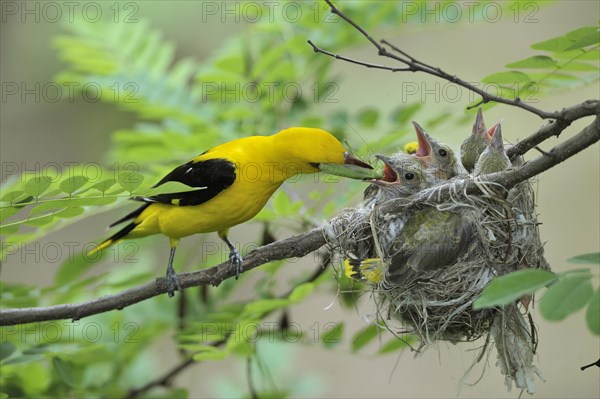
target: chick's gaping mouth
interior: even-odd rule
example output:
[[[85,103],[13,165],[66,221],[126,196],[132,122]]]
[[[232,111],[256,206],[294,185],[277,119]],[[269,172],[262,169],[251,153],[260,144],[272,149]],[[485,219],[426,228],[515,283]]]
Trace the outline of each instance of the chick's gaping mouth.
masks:
[[[427,138],[424,133],[423,129],[417,124],[413,121],[418,142],[418,146],[417,151],[415,155],[420,158],[426,157],[431,154],[431,147],[429,142]]]
[[[399,181],[399,177],[397,173],[390,167],[384,159],[382,159],[383,163],[384,161],[383,176],[381,179],[372,179],[371,182],[380,185],[388,185],[397,184]]]

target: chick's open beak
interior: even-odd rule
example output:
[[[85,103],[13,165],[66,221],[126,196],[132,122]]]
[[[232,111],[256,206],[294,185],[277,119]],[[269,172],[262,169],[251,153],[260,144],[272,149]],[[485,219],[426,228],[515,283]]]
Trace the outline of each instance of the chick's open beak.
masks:
[[[398,173],[390,166],[391,159],[387,157],[382,155],[376,154],[375,156],[379,159],[384,162],[383,175],[381,178],[376,178],[371,180],[371,182],[380,185],[384,186],[398,184],[400,181]]]
[[[430,156],[432,150],[430,142],[430,137],[420,125],[414,121],[412,121],[413,126],[414,125],[418,141],[418,148],[416,154],[417,157],[422,158]]]

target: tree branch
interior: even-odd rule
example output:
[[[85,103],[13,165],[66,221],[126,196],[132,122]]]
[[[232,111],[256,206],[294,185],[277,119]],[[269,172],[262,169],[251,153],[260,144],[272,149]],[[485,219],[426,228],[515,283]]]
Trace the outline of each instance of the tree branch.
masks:
[[[496,183],[508,189],[519,183],[545,171],[569,158],[600,140],[600,116],[596,116],[593,122],[576,135],[555,147],[545,155],[544,154],[520,167],[501,172],[475,178],[468,177],[461,180],[436,187],[436,202],[446,201],[453,193],[460,192],[475,194],[480,192],[478,186],[481,182]],[[12,309],[0,311],[0,325],[4,326],[51,320],[70,319],[75,320],[95,314],[123,308],[166,292],[165,278],[157,278],[156,281],[132,288],[117,294],[78,304],[68,304],[45,307]],[[322,247],[326,242],[321,228],[316,228],[308,232],[260,247],[246,256],[242,269],[246,271],[271,261],[303,256]],[[217,285],[234,274],[230,270],[228,261],[217,266],[189,273],[180,273],[180,281],[183,288],[206,285]],[[382,205],[380,209],[385,212],[395,212],[406,206],[407,199],[390,201]],[[408,199],[414,202],[432,201],[430,197],[422,193]]]
[[[43,307],[11,309],[0,311],[0,326],[14,325],[35,322],[66,319],[78,320],[84,317],[112,310],[118,310],[161,294],[166,293],[166,279],[162,277],[152,282],[128,289],[117,294],[106,296],[90,301],[77,304],[68,304]],[[246,271],[271,261],[304,256],[322,247],[326,242],[321,228],[317,228],[301,235],[281,240],[258,248],[246,256],[243,265],[243,270]],[[179,274],[180,283],[183,288],[206,285],[218,285],[227,278],[232,277],[235,273],[230,270],[228,261],[213,267],[193,272]]]
[[[600,102],[597,100],[588,100],[584,102],[570,107],[564,108],[560,111],[561,117],[554,121],[552,121],[540,128],[537,132],[522,140],[507,150],[508,156],[512,159],[516,156],[525,154],[526,152],[535,147],[547,139],[553,136],[558,137],[562,131],[568,127],[573,121],[587,116],[596,115],[600,115]]]
[[[319,47],[309,40],[308,42],[316,53],[321,53],[331,57],[367,67],[388,70],[394,72],[402,71],[421,72],[441,78],[464,88],[481,96],[481,101],[468,108],[473,108],[489,102],[495,102],[517,107],[537,115],[543,119],[555,119],[560,120],[564,117],[560,111],[550,112],[544,111],[525,103],[518,97],[514,99],[507,98],[488,93],[484,89],[479,88],[455,75],[446,72],[439,68],[425,63],[418,60],[404,51],[385,40],[381,40],[382,45],[367,32],[363,28],[342,12],[329,0],[325,0],[329,7],[332,13],[337,15],[359,32],[377,49],[378,55],[392,59],[407,66],[402,68],[392,67],[364,62],[339,55],[323,49]],[[387,50],[384,46],[388,46],[399,54],[395,54]]]

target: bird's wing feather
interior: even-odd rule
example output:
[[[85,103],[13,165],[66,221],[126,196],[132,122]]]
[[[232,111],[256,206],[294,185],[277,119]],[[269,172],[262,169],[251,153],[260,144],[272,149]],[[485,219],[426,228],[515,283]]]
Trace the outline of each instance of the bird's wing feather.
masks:
[[[415,271],[436,270],[453,264],[468,248],[473,231],[472,223],[466,217],[462,217],[453,212],[427,209],[416,214],[408,220],[404,229],[394,246],[396,252],[392,256],[389,273],[392,278],[396,275],[400,276],[411,269]]]
[[[231,161],[221,158],[213,158],[215,159],[197,160],[193,160],[174,169],[157,183],[153,187],[158,187],[167,182],[180,182],[190,187],[199,189],[183,192],[163,193],[152,196],[140,196],[132,197],[133,200],[149,203],[159,203],[170,204],[180,206],[186,206],[199,205],[211,199],[232,185],[236,178],[236,167]]]

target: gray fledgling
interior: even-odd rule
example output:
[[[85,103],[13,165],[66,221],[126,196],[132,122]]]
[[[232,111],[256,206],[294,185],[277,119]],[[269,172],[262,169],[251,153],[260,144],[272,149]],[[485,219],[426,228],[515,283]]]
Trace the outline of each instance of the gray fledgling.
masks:
[[[384,258],[389,260],[389,267],[386,274],[387,282],[393,284],[408,273],[436,270],[454,264],[470,247],[473,241],[476,218],[469,209],[449,210],[440,210],[435,207],[423,205],[409,207],[406,212],[385,219],[378,237]],[[394,185],[383,186],[380,192],[392,192],[397,196],[407,196],[433,185],[438,181],[430,169],[420,169],[410,156],[405,155],[401,159],[389,158],[381,158],[386,164],[387,169],[383,177],[395,175]]]
[[[440,180],[447,180],[458,175],[466,173],[451,147],[435,139],[430,135],[416,122],[412,121],[416,132],[419,146],[416,155],[428,168],[433,175]]]
[[[461,161],[464,168],[470,173],[473,171],[476,162],[480,155],[488,145],[492,137],[488,131],[483,120],[482,109],[479,108],[472,130],[471,135],[464,140],[460,147],[461,155]]]
[[[504,149],[502,134],[501,129],[501,125],[500,123],[494,126],[496,127],[492,133],[492,138],[488,145],[479,157],[475,165],[473,173],[476,176],[502,171],[507,169],[512,165]]]

